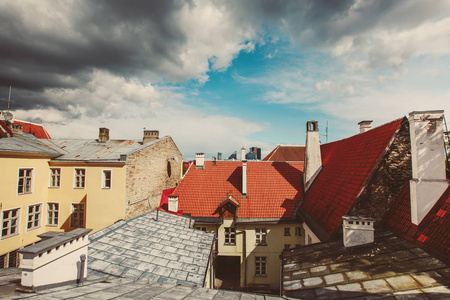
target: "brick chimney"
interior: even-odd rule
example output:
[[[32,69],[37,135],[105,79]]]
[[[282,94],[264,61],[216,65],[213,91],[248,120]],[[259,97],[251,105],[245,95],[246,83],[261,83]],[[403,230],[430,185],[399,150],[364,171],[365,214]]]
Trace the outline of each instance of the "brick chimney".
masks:
[[[360,127],[360,133],[363,133],[371,129],[371,123],[374,121],[370,120],[364,120],[358,123],[358,124]]]
[[[196,153],[196,169],[204,169],[204,164],[205,166],[204,161],[205,163],[204,157],[204,153]]]
[[[243,159],[245,160],[242,160],[242,198],[247,198],[247,160]],[[245,152],[245,149],[244,150]]]
[[[345,247],[351,247],[355,246],[362,245],[374,242],[374,219],[362,217],[352,216],[343,216],[343,242]]]
[[[99,128],[99,135],[98,142],[103,143],[107,142],[109,139],[109,129],[107,128]]]
[[[152,141],[159,139],[159,131],[157,130],[144,130],[143,143],[144,144],[145,144]]]
[[[11,128],[10,128],[13,134],[15,135],[18,134],[16,135],[21,135],[23,132],[23,126],[20,124],[11,123]]]
[[[413,111],[409,115],[411,146],[412,172],[412,179],[410,183],[411,215],[411,220],[413,224],[418,225],[438,200],[448,186],[445,165],[446,158],[443,134],[443,110],[435,111]]]
[[[308,121],[307,126],[305,152],[304,180],[305,191],[307,190],[312,183],[314,179],[320,171],[322,166],[320,144],[319,136],[318,121]]]

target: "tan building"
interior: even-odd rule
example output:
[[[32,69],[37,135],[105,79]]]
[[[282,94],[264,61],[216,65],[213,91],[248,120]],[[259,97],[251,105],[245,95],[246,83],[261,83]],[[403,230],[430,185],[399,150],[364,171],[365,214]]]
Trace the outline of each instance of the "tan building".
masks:
[[[36,235],[50,230],[67,231],[80,227],[92,228],[95,232],[120,220],[129,219],[157,207],[162,190],[174,186],[181,179],[182,155],[170,136],[159,138],[157,131],[145,131],[143,141],[129,140],[109,140],[109,130],[101,127],[99,138],[94,140],[85,140],[53,139],[43,140],[26,133],[0,139],[0,163],[2,170],[0,174],[0,182],[2,230],[0,242],[0,267],[17,265],[15,250],[38,241]]]
[[[267,292],[277,290],[280,285],[280,255],[283,249],[302,245],[302,223],[295,218],[295,209],[303,194],[301,184],[303,163],[248,161],[204,161],[204,154],[197,154],[196,164],[192,164],[177,187],[168,198],[168,204],[162,204],[162,208],[175,213],[192,216],[197,229],[215,233],[217,238],[215,248],[215,284],[216,288],[235,289],[250,289]]]

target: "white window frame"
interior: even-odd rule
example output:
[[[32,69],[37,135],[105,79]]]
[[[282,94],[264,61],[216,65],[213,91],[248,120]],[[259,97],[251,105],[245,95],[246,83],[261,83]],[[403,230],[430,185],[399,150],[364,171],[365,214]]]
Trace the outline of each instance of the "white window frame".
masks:
[[[255,241],[257,246],[266,246],[267,244],[267,228],[255,228],[255,233],[256,241]]]
[[[224,230],[224,245],[236,245],[236,229],[233,227],[225,227]]]
[[[73,228],[84,228],[85,224],[86,216],[86,207],[85,203],[71,203],[71,208],[70,223],[70,227]],[[75,206],[79,206],[77,205],[82,205],[83,207],[83,214],[82,222],[80,222],[80,218],[78,217],[77,219],[79,223],[82,223],[81,226],[74,226],[74,218]]]
[[[111,190],[112,188],[112,173],[113,173],[111,169],[102,169],[102,189],[107,190]],[[106,183],[106,179],[105,172],[109,172],[110,174],[109,183],[109,187],[107,187],[105,183]]]
[[[74,168],[73,188],[76,189],[85,189],[86,187],[86,168]],[[82,184],[83,182],[83,186],[77,186],[77,180],[78,176],[83,179]],[[84,174],[82,176],[77,174],[77,170],[84,170]]]
[[[267,257],[263,256],[255,256],[255,276],[262,277],[267,276]]]
[[[199,230],[206,232],[207,232],[207,228],[203,226],[197,226],[196,229]]]
[[[61,168],[52,168],[54,167],[50,168],[49,177],[49,187],[52,188],[60,188],[61,186]],[[53,172],[54,170],[58,170],[59,173],[58,174],[54,174]],[[53,179],[54,177],[56,181],[57,179],[57,183],[55,186],[54,183],[55,182]]]
[[[5,209],[1,211],[1,216],[2,220],[1,227],[0,238],[1,240],[16,236],[20,234],[21,220],[21,207],[15,207],[13,208]],[[14,218],[16,221],[16,232],[12,234],[11,233],[11,222],[12,218],[10,217],[6,219],[4,219],[4,212],[13,211],[17,209],[16,217]],[[4,236],[3,235],[4,226],[4,222],[9,222],[8,225],[8,234]]]
[[[42,207],[42,203],[35,203],[27,206],[27,211],[26,230],[27,232],[30,231],[40,228],[42,225],[42,215],[43,211]],[[39,207],[39,211],[38,211],[32,210],[34,211],[30,212],[30,207]],[[34,225],[37,220],[38,225]],[[29,226],[30,222],[32,226],[30,228]],[[30,216],[32,216],[32,219],[30,220]]]
[[[33,181],[34,173],[34,168],[19,168],[18,171],[17,191],[17,194],[20,195],[24,195],[33,193],[34,187],[34,179]],[[28,170],[30,171],[30,175],[29,176],[25,175],[22,177],[20,175],[21,170],[25,170],[24,171]],[[28,178],[30,182],[29,186],[29,190],[25,190],[25,187],[29,185],[25,185],[25,180],[27,180]],[[24,180],[22,192],[20,192],[20,183],[21,177]]]
[[[47,219],[47,226],[57,227],[59,225],[60,213],[60,203],[58,202],[48,202],[47,205],[47,215],[46,213]],[[50,205],[57,205],[57,209],[56,210],[52,209],[50,209]],[[56,217],[56,225],[53,221],[55,220]],[[57,214],[55,218],[55,213]],[[48,222],[51,220],[52,222]]]

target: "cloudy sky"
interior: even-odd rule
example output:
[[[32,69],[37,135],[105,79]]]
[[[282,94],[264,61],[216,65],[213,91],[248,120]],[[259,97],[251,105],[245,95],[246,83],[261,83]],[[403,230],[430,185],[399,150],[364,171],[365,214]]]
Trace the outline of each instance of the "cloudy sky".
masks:
[[[12,85],[13,112],[18,119],[42,123],[53,137],[97,138],[99,127],[109,127],[111,138],[141,138],[143,128],[160,130],[160,135],[172,136],[186,159],[193,158],[195,152],[205,152],[208,160],[219,151],[226,157],[242,147],[260,146],[265,154],[279,144],[304,144],[306,121],[318,119],[322,142],[326,142],[326,125],[328,121],[328,141],[334,141],[357,133],[359,120],[374,120],[375,126],[403,116],[412,111],[443,109],[450,113],[450,1],[237,1],[33,1],[0,1],[0,98],[8,98],[8,84]],[[6,102],[1,101],[0,108],[6,108]]]

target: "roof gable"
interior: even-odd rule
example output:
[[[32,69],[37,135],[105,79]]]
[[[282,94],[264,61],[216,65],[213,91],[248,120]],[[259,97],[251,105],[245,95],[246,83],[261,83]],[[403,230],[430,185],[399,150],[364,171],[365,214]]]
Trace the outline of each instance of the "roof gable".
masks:
[[[304,162],[305,160],[305,146],[292,146],[278,145],[275,149],[268,154],[263,160],[264,161],[293,161]]]
[[[248,198],[242,198],[242,162],[236,161],[217,161],[215,167],[211,161],[205,161],[205,169],[190,168],[172,195],[178,196],[178,208],[185,213],[190,214],[194,217],[218,217],[216,210],[223,200],[231,196],[239,203],[238,218],[291,218],[302,196],[301,179],[303,168],[303,163],[270,162],[247,162]]]
[[[321,146],[322,159],[322,171],[308,191],[301,205],[301,213],[306,214],[306,220],[311,219],[330,236],[334,234],[342,222],[342,216],[346,215],[362,191],[369,178],[392,141],[402,122],[407,119],[403,118],[391,122],[368,131],[336,142],[325,144]]]

